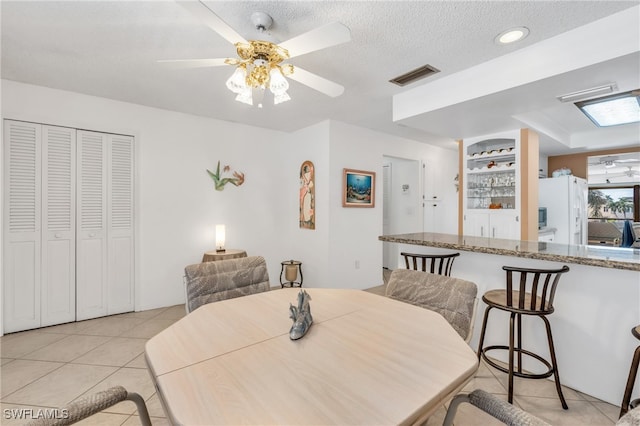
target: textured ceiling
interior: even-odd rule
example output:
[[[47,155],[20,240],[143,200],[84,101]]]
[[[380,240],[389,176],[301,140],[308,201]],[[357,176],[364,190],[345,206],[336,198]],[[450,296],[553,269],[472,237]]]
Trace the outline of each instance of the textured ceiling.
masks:
[[[277,41],[283,41],[333,21],[339,21],[351,29],[352,42],[294,58],[290,62],[345,86],[345,93],[337,98],[330,98],[293,81],[289,92],[293,101],[260,109],[236,102],[224,83],[234,70],[230,67],[176,69],[156,61],[164,59],[181,59],[235,57],[234,47],[174,1],[16,1],[2,1],[2,78],[193,114],[286,131],[292,131],[326,119],[335,119],[380,131],[432,143],[445,143],[451,135],[436,136],[427,130],[393,124],[391,110],[392,96],[415,86],[438,79],[636,5],[638,1],[470,1],[261,1],[205,2],[226,22],[248,40],[258,36],[249,19],[254,11],[265,11],[275,19],[269,35]],[[440,73],[403,88],[391,84],[387,80],[427,63],[439,69]],[[498,46],[492,40],[497,34],[512,26],[527,26],[531,32],[528,39],[510,46]]]

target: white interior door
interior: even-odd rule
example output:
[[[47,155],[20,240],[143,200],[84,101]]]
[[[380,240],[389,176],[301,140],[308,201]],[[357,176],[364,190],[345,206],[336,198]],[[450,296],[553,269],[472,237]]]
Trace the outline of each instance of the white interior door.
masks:
[[[74,321],[76,317],[75,246],[75,190],[76,130],[64,127],[42,126],[42,174],[43,178],[42,193],[42,237],[41,322],[40,326],[45,326]]]
[[[76,261],[77,321],[107,315],[107,195],[107,134],[78,130],[77,135],[78,186],[77,193],[77,254]]]
[[[39,327],[40,323],[41,277],[41,159],[42,152],[41,139],[41,126],[37,124],[5,120],[4,125],[5,210],[4,215],[4,291],[3,295],[4,331],[10,332]]]

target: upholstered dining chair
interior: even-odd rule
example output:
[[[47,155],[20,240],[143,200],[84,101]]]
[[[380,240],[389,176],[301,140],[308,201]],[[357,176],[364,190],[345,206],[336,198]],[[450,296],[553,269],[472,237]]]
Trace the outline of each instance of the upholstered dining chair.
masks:
[[[143,398],[139,394],[132,392],[128,392],[123,386],[116,386],[103,391],[95,393],[61,408],[56,410],[56,416],[51,416],[52,418],[41,417],[29,423],[28,426],[61,426],[70,425],[76,423],[110,407],[120,402],[127,400],[134,402],[136,405],[141,424],[144,426],[152,426],[147,408]]]
[[[451,426],[453,422],[458,406],[462,403],[469,403],[509,426],[550,426],[548,423],[529,413],[481,389],[477,389],[467,394],[460,394],[453,398],[449,405],[443,426]],[[635,426],[640,425],[640,407],[630,411],[617,421],[616,426]]]
[[[195,264],[185,266],[185,281],[187,300],[186,307],[187,313],[191,312],[204,304],[270,290],[269,278],[266,263],[263,257],[259,256],[248,257]]]
[[[475,283],[456,278],[426,272],[403,269],[396,269],[391,274],[385,293],[387,297],[425,308],[440,313],[452,326],[465,341],[469,342],[471,338],[477,302],[477,287]]]
[[[405,252],[401,252],[401,256],[404,257],[406,269],[420,270],[424,272],[428,272],[448,276],[450,276],[454,261],[456,257],[460,256],[460,253],[436,254],[421,254]]]

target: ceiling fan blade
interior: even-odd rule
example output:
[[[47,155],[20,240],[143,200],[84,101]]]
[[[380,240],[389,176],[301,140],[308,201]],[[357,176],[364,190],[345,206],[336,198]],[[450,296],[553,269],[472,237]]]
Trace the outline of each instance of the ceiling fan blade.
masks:
[[[298,56],[318,50],[344,43],[351,40],[350,31],[348,27],[338,22],[334,22],[302,34],[279,44],[279,46],[287,50],[290,58]]]
[[[235,59],[227,58],[216,58],[212,59],[191,59],[169,60],[159,60],[156,62],[170,65],[173,68],[179,69],[186,68],[216,67],[217,66],[227,65],[231,65],[238,60]]]
[[[286,73],[287,77],[298,82],[308,86],[313,89],[318,91],[331,97],[337,97],[344,93],[344,87],[336,83],[300,68],[294,65],[292,74]]]
[[[180,5],[191,12],[195,16],[201,20],[208,26],[232,44],[241,43],[248,44],[248,42],[216,14],[203,3],[201,1],[185,0],[176,0]]]

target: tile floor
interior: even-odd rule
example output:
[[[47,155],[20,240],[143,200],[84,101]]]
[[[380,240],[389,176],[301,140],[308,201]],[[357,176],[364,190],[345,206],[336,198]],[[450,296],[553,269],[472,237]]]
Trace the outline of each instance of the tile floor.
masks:
[[[24,420],[10,418],[11,409],[56,408],[85,395],[119,384],[142,395],[146,401],[154,425],[168,424],[145,365],[143,354],[145,341],[185,315],[184,305],[171,307],[119,315],[6,335],[0,339],[1,364],[0,371],[0,403],[2,410],[0,421],[2,425],[25,424]],[[570,409],[562,410],[552,382],[544,380],[532,381],[516,381],[515,404],[555,425],[614,425],[619,408],[568,388],[564,390]],[[134,403],[126,401],[110,408],[79,423],[86,425],[140,425]],[[480,388],[506,399],[506,375],[482,365],[465,390]],[[456,426],[471,425],[496,425],[501,423],[465,403],[459,409],[455,422]],[[441,425],[446,412],[444,405],[426,424]],[[380,292],[381,288],[373,288],[371,292]]]

